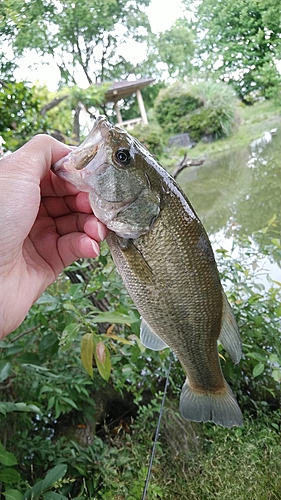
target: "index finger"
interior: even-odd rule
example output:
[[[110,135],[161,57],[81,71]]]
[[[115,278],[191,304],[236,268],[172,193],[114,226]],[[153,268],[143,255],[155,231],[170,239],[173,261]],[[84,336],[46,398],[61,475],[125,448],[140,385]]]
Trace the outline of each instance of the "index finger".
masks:
[[[42,180],[40,185],[41,187],[41,193],[44,198],[46,196],[51,197],[61,197],[69,195],[75,195],[79,192],[75,186],[68,182],[60,178],[51,171],[49,171],[46,177]]]

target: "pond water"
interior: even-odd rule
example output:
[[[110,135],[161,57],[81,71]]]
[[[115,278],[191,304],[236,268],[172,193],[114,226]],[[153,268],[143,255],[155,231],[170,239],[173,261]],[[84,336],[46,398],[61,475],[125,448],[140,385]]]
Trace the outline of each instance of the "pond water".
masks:
[[[207,158],[204,164],[198,167],[189,167],[182,172],[177,179],[185,192],[209,234],[214,249],[220,247],[230,250],[234,245],[236,253],[239,244],[235,243],[243,234],[251,238],[255,232],[267,226],[269,220],[276,214],[275,238],[280,238],[281,226],[281,128],[279,123],[279,129],[273,135],[265,134],[258,141],[254,141],[246,147],[221,154],[215,158]],[[264,267],[265,274],[268,273],[272,279],[281,282],[281,263],[271,255],[258,264]]]

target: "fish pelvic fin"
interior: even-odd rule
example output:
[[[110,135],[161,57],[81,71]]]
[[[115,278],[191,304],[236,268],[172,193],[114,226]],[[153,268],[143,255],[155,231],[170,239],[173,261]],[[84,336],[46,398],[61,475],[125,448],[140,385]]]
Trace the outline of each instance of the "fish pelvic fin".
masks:
[[[243,416],[235,398],[228,384],[225,381],[225,391],[220,394],[203,393],[193,390],[189,385],[187,379],[183,387],[180,399],[180,412],[184,419],[200,422],[212,422],[224,427],[243,426]]]
[[[222,326],[219,338],[219,340],[222,345],[228,353],[235,364],[239,363],[242,355],[242,343],[240,337],[238,328],[233,312],[226,296],[223,291],[223,301],[222,322]]]
[[[157,334],[152,331],[152,330],[143,318],[142,319],[140,330],[140,339],[142,343],[145,347],[150,349],[153,350],[158,351],[166,348],[169,347]]]

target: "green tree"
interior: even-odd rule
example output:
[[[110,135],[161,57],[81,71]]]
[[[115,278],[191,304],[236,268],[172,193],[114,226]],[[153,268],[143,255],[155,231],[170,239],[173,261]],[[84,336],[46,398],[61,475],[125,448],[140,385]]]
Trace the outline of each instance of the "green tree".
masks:
[[[195,51],[194,36],[185,19],[178,19],[171,28],[163,33],[160,33],[156,42],[156,46],[158,50],[159,62],[166,63],[168,71],[170,77],[184,78],[188,75],[190,75],[193,69],[192,63],[192,59]]]
[[[238,0],[234,2],[230,0],[219,1],[215,0],[204,0],[193,6],[195,18],[198,20],[193,24],[193,28],[197,33],[198,47],[197,45],[198,56],[203,66],[209,71],[220,75],[221,79],[232,84],[241,98],[246,100],[253,92],[265,97],[272,97],[276,92],[281,80],[275,62],[280,55],[281,43],[281,27],[280,4],[278,0],[271,0],[267,2],[263,0]],[[184,0],[186,5],[191,7],[191,0]]]
[[[110,0],[104,1],[94,0],[90,3],[86,0],[74,1],[66,0],[45,2],[45,0],[28,0],[24,3],[19,0],[4,0],[0,7],[0,42],[3,48],[8,47],[14,51],[13,62],[0,53],[0,67],[2,75],[2,91],[14,81],[12,73],[20,57],[27,55],[33,58],[33,64],[44,62],[44,57],[49,56],[55,61],[60,70],[61,78],[60,91],[56,96],[36,88],[36,95],[39,99],[36,111],[33,104],[28,98],[21,102],[10,87],[12,102],[23,103],[24,109],[17,108],[19,118],[27,114],[27,107],[36,112],[42,127],[34,126],[34,132],[47,131],[59,139],[79,143],[82,137],[79,115],[82,109],[94,114],[93,108],[99,108],[104,112],[104,98],[107,87],[93,84],[126,78],[130,74],[140,77],[149,75],[149,66],[148,61],[136,66],[122,55],[122,47],[125,42],[135,41],[141,42],[150,34],[150,26],[145,9],[151,0]],[[4,110],[4,114],[8,116],[11,109],[11,103],[7,101],[7,95],[2,98],[1,106]],[[79,76],[80,81],[83,74],[86,89],[79,88],[76,81]],[[22,143],[16,140],[7,146],[13,149]],[[14,123],[12,119],[15,114],[14,108],[6,121]],[[45,122],[48,117],[50,117],[48,131]],[[28,94],[29,85],[22,84]],[[25,132],[22,137],[23,141],[29,137]],[[16,128],[20,130],[19,123]],[[41,107],[39,102],[42,98]]]
[[[60,140],[67,143],[77,144],[81,141],[83,134],[83,129],[80,124],[79,115],[82,109],[88,109],[94,106],[97,108],[101,106],[104,101],[104,96],[109,84],[107,84],[97,86],[93,85],[83,90],[77,86],[65,87],[56,93],[52,93],[45,87],[31,86],[24,82],[6,81],[0,79],[0,134],[5,142],[5,148],[12,151],[18,148],[37,133],[48,133]]]
[[[40,99],[36,94],[35,87],[29,87],[22,82],[6,82],[0,79],[0,134],[3,138],[5,142],[5,147],[10,150],[13,150],[20,146],[38,132],[47,132],[49,123],[46,117],[39,112],[42,105]]]
[[[0,12],[0,41],[11,45],[17,58],[33,48],[39,56],[51,55],[60,69],[62,80],[68,83],[76,84],[77,71],[82,71],[89,84],[124,76],[132,71],[133,67],[123,56],[119,48],[125,41],[133,40],[142,41],[151,28],[144,7],[149,6],[150,0],[108,0],[104,1],[98,0],[62,0],[58,1],[30,0],[23,2],[19,0],[5,0],[1,3]]]

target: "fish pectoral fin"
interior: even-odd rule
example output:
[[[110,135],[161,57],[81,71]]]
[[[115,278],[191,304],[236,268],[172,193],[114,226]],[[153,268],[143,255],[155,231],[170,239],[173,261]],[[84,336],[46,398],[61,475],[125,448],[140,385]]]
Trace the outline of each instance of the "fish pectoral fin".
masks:
[[[191,388],[187,379],[183,387],[180,399],[180,412],[184,419],[200,422],[211,422],[225,427],[242,426],[243,424],[243,417],[241,411],[231,390],[227,383],[225,381],[225,389],[221,394],[197,392]]]
[[[153,350],[158,351],[166,348],[169,347],[158,335],[154,333],[145,321],[146,320],[142,319],[140,330],[140,339],[142,343],[145,347],[150,349]]]
[[[239,363],[242,355],[242,344],[239,333],[237,324],[232,310],[227,298],[223,292],[223,303],[222,322],[222,326],[219,338],[219,340],[222,345],[228,353],[235,364]]]
[[[110,232],[110,234],[107,239],[110,243],[114,238],[117,243],[124,259],[129,267],[133,270],[135,276],[147,285],[154,285],[155,281],[155,278],[152,270],[148,263],[132,239],[128,239],[122,238],[118,236],[114,233]],[[110,235],[110,240],[108,239]]]

